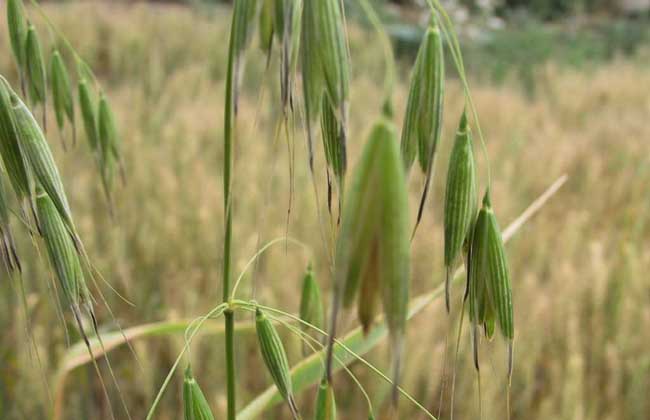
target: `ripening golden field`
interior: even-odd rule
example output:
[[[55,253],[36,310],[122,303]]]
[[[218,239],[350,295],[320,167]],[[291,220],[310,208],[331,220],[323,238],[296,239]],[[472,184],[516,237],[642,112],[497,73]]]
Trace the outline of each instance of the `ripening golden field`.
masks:
[[[502,227],[506,226],[555,180],[567,173],[569,181],[508,243],[515,302],[516,358],[512,389],[512,419],[646,419],[650,410],[647,394],[650,387],[650,285],[647,272],[650,265],[650,125],[650,76],[648,52],[582,71],[563,69],[551,64],[536,69],[538,88],[534,100],[522,93],[514,79],[497,87],[484,83],[471,84],[492,164],[493,204]],[[109,283],[134,303],[132,307],[102,285],[115,317],[123,328],[165,320],[185,320],[200,316],[221,301],[222,203],[222,121],[229,9],[193,11],[175,6],[121,6],[86,3],[45,7],[46,13],[95,69],[111,100],[123,140],[129,182],[115,193],[116,217],[112,221],[107,211],[96,171],[83,136],[75,149],[64,154],[55,128],[48,132],[82,237],[93,262]],[[305,137],[302,125],[297,125],[291,144],[276,134],[280,114],[277,61],[266,71],[263,55],[254,47],[249,53],[235,147],[234,192],[234,274],[238,274],[261,244],[286,234],[307,244],[306,248],[278,245],[262,257],[252,274],[245,276],[239,292],[248,297],[255,282],[257,300],[295,313],[298,309],[302,274],[311,260],[323,290],[331,290],[318,213],[327,224],[324,164],[318,142],[316,192],[306,165]],[[58,373],[67,349],[64,325],[56,316],[48,274],[26,235],[20,235],[30,326],[40,354],[41,370],[30,349],[16,286],[3,277],[0,282],[0,417],[4,419],[49,418],[53,399],[59,404],[61,419],[109,419],[105,400],[91,364],[70,371],[62,385]],[[432,196],[412,247],[412,296],[438,287],[443,280],[442,209],[445,175],[451,142],[463,105],[460,84],[452,74],[448,82],[443,135]],[[409,323],[403,387],[436,415],[442,386],[451,380],[451,359],[443,376],[444,345],[451,323],[439,298]],[[123,346],[110,353],[110,360],[133,418],[143,418],[183,344],[182,331],[132,341],[138,360]],[[382,70],[381,51],[372,34],[350,27],[352,66],[349,160],[353,168],[372,123],[380,114]],[[193,369],[218,419],[226,408],[222,336],[213,332],[223,324],[216,323],[192,348]],[[497,338],[482,352],[482,414],[485,419],[505,419],[505,348]],[[245,328],[237,338],[237,367],[240,407],[272,383],[262,364],[254,335]],[[464,331],[456,371],[455,419],[478,418],[478,399],[469,335]],[[340,419],[366,418],[366,403],[354,382],[341,372],[335,379]],[[360,363],[352,363],[351,370],[367,390],[378,414],[387,411],[390,388]],[[181,419],[181,376],[178,372],[163,399],[156,419]],[[0,25],[0,73],[15,82],[3,10]],[[406,103],[409,62],[398,62],[399,85],[396,94],[396,122],[400,124]],[[367,358],[384,371],[388,369],[388,350],[379,346]],[[410,182],[413,218],[423,178],[414,170]],[[424,415],[403,398],[399,419],[425,419]],[[285,343],[292,364],[301,360],[301,344],[287,335]],[[315,393],[313,387],[297,397],[304,414],[310,414]],[[119,397],[104,363],[100,364],[114,407],[119,408]],[[116,330],[110,314],[98,304],[101,332]],[[289,419],[284,407],[265,412],[263,419]],[[480,189],[485,185],[485,162],[477,147]],[[442,398],[441,419],[450,418],[449,389]],[[454,316],[449,342],[454,342],[458,316]],[[70,341],[80,340],[70,324]],[[356,324],[353,316],[347,316],[348,329]],[[460,300],[462,287],[456,287],[453,295]]]

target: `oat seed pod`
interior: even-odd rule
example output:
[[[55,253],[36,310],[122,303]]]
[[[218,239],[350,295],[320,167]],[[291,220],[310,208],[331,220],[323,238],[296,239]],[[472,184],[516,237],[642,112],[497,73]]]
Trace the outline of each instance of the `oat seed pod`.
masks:
[[[508,264],[504,246],[499,226],[495,215],[491,206],[489,189],[484,200],[484,204],[487,208],[488,220],[487,228],[488,236],[487,243],[488,281],[488,285],[493,302],[496,309],[497,318],[500,329],[505,338],[511,341],[514,339],[514,320],[512,298],[512,291]]]
[[[313,127],[320,113],[324,85],[318,45],[317,28],[319,19],[318,12],[315,0],[305,0],[303,6],[301,24],[301,43],[300,48],[301,70],[303,97],[308,140],[308,156],[310,169],[313,170]]]
[[[33,104],[41,103],[45,105],[47,101],[46,72],[45,65],[38,36],[34,26],[30,24],[27,31],[25,48],[27,75],[28,77],[30,98]]]
[[[49,146],[38,124],[30,111],[17,95],[13,93],[12,98],[13,110],[19,135],[20,147],[28,161],[35,178],[51,199],[58,211],[61,217],[73,234],[74,226],[70,209],[62,181]]]
[[[254,28],[254,20],[257,9],[257,0],[236,0],[234,5],[233,18],[233,24],[234,44],[236,55],[243,53],[247,46]]]
[[[98,137],[97,118],[89,85],[86,79],[81,79],[78,84],[78,88],[79,104],[82,118],[87,139],[89,143],[90,147],[93,152],[98,152]]]
[[[424,48],[420,48],[411,73],[409,92],[402,130],[401,139],[401,152],[405,169],[408,174],[417,154],[418,148],[418,123],[417,125],[420,103],[420,97],[422,89],[421,64],[424,53]]]
[[[214,420],[214,417],[211,411],[208,403],[199,385],[193,376],[189,364],[184,374],[183,394],[184,420]]]
[[[324,314],[323,305],[320,287],[315,278],[314,273],[310,264],[303,279],[300,307],[299,316],[300,314],[300,319],[318,328],[322,328],[324,324]],[[310,330],[303,327],[303,330],[308,331]]]
[[[108,102],[103,92],[100,95],[98,110],[98,137],[100,148],[100,153],[102,168],[108,186],[111,187],[116,167],[116,163],[120,160],[120,140],[112,111]]]
[[[281,45],[281,58],[280,75],[281,99],[283,112],[287,113],[291,105],[292,99],[293,82],[292,77],[292,67],[291,67],[294,43],[293,44],[294,20],[294,11],[299,18],[300,14],[296,9],[299,4],[297,0],[276,0],[275,7],[275,26]]]
[[[266,366],[280,394],[288,404],[294,419],[300,418],[293,394],[291,378],[288,360],[285,350],[279,335],[271,322],[259,308],[256,311],[256,330],[261,353]]]
[[[418,120],[418,153],[420,166],[423,172],[428,174],[434,158],[441,134],[444,96],[444,55],[441,34],[436,23],[427,30],[425,37],[424,50],[421,65],[421,89]]]
[[[332,102],[339,111],[345,109],[345,104],[348,100],[349,88],[349,69],[346,38],[346,32],[340,0],[308,0],[314,3],[317,20],[315,29],[323,75],[327,92]]]
[[[321,114],[321,127],[322,139],[325,152],[326,162],[328,166],[335,175],[340,187],[342,187],[342,183],[345,175],[347,164],[347,159],[343,133],[343,128],[338,118],[331,102],[327,95],[323,95]]]
[[[9,271],[9,273],[19,273],[22,271],[20,261],[18,257],[10,225],[10,216],[6,193],[3,180],[0,177],[0,254],[5,266]]]
[[[396,384],[399,375],[400,359],[407,312],[410,271],[410,248],[408,196],[404,171],[395,129],[391,122],[382,120],[374,126],[354,174],[353,181],[347,195],[343,212],[340,232],[337,242],[335,276],[336,297],[347,307],[353,302],[363,278],[374,271],[386,321],[389,330],[394,361],[394,379]],[[376,267],[365,268],[370,260],[377,260]],[[359,299],[367,299],[368,295],[360,295]]]
[[[362,270],[360,288],[358,300],[358,317],[362,327],[365,336],[368,334],[377,315],[377,307],[379,306],[380,294],[380,286],[379,282],[380,276],[377,270],[379,269],[379,247],[376,242],[373,243],[371,253]]]
[[[316,402],[314,420],[337,420],[335,397],[333,387],[329,384],[326,378],[323,378],[319,385]]]
[[[33,207],[35,203],[33,200],[35,186],[32,173],[26,158],[21,150],[17,125],[16,118],[13,111],[12,100],[13,92],[4,78],[0,78],[0,153],[7,175],[19,201],[24,202],[28,199]]]
[[[456,136],[453,148],[451,153],[447,175],[447,181],[444,205],[444,236],[445,240],[444,259],[446,269],[445,296],[446,308],[449,313],[450,307],[450,277],[455,263],[461,255],[464,242],[468,240],[476,214],[477,208],[476,170],[472,147],[472,141],[471,132],[467,122],[466,114],[463,113]]]
[[[21,74],[23,72],[25,65],[25,44],[27,33],[27,23],[25,15],[23,0],[7,0],[7,22],[11,47]]]
[[[66,117],[71,126],[74,134],[75,124],[74,105],[72,89],[67,68],[58,50],[54,50],[51,55],[50,68],[50,82],[55,114],[57,123],[59,130],[64,130]]]
[[[258,29],[260,49],[267,55],[271,53],[274,33],[275,5],[275,0],[261,0],[262,4],[260,8],[259,23],[258,22],[259,29]]]
[[[234,114],[237,115],[238,111],[239,97],[239,89],[243,73],[244,61],[244,53],[249,43],[254,28],[255,14],[257,10],[257,0],[235,0],[231,26],[229,53],[232,59],[232,102]]]
[[[46,246],[48,256],[65,297],[71,307],[75,308],[92,305],[92,301],[84,277],[78,253],[66,226],[53,202],[45,191],[39,189],[36,200],[40,231]]]
[[[468,266],[469,290],[468,294],[470,321],[474,324],[481,324],[485,321],[486,306],[486,302],[485,298],[489,297],[487,289],[487,276],[488,218],[487,209],[483,206],[478,214],[471,238],[471,243],[468,260]]]

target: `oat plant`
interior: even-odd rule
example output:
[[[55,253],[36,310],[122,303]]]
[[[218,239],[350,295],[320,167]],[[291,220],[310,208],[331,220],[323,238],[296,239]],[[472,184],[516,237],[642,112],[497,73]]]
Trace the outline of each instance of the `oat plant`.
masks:
[[[196,319],[134,327],[100,336],[94,304],[105,301],[95,279],[99,278],[85,250],[45,130],[46,107],[51,105],[64,146],[74,145],[76,126],[81,125],[97,167],[109,208],[113,207],[112,193],[116,176],[124,174],[120,134],[105,92],[95,74],[33,0],[28,11],[20,0],[7,0],[9,36],[21,83],[20,95],[4,78],[0,79],[0,152],[6,177],[20,208],[12,213],[4,192],[0,187],[0,251],[7,267],[19,276],[21,267],[8,220],[16,213],[34,236],[40,237],[62,295],[82,337],[84,346],[72,346],[57,375],[55,418],[64,418],[60,397],[69,371],[92,362],[107,394],[98,366],[98,358],[134,338],[184,333],[185,343],[150,407],[147,419],[153,419],[164,395],[185,360],[182,393],[184,419],[214,419],[213,412],[188,361],[192,343],[201,332],[211,332],[224,340],[227,420],[259,418],[269,407],[284,402],[295,420],[306,414],[300,395],[311,390],[316,420],[337,418],[335,374],[342,372],[352,380],[367,402],[368,418],[375,418],[379,409],[348,365],[355,361],[392,387],[391,409],[396,417],[400,399],[413,405],[427,418],[437,418],[400,385],[402,367],[409,352],[405,339],[410,318],[444,295],[447,309],[469,310],[476,369],[479,373],[479,346],[482,334],[491,339],[498,329],[508,345],[508,378],[512,375],[515,333],[511,278],[504,244],[560,186],[556,185],[502,233],[490,197],[490,170],[486,144],[466,77],[460,46],[449,16],[438,0],[426,0],[431,16],[410,76],[409,97],[402,127],[395,126],[393,98],[396,75],[391,41],[369,0],[357,0],[383,48],[385,69],[383,99],[366,134],[351,133],[349,125],[353,57],[349,52],[345,3],[341,0],[234,0],[226,70],[223,127],[223,215],[221,302]],[[327,269],[331,281],[315,278],[313,266],[306,267],[298,315],[257,301],[254,294],[246,295],[239,286],[259,258],[271,248],[282,245],[300,250],[311,261],[315,253],[299,240],[288,236],[274,239],[259,247],[236,278],[233,272],[234,249],[233,219],[237,214],[234,150],[240,140],[237,129],[245,60],[257,58],[248,50],[256,38],[268,72],[277,59],[279,102],[272,105],[282,111],[277,132],[285,132],[290,158],[290,185],[293,185],[295,140],[303,126],[307,161],[304,169],[311,175],[319,206],[315,160],[324,162],[330,217],[334,193],[338,202],[336,223],[326,223],[316,214],[329,260],[313,262]],[[441,285],[419,296],[410,297],[411,239],[425,213],[440,143],[453,142],[447,173],[443,221],[444,225],[445,275]],[[238,330],[256,331],[260,358],[273,385],[245,405],[237,401],[236,334]],[[462,86],[466,112],[445,108],[445,50],[450,54]],[[392,368],[388,374],[369,362],[365,356],[388,337]],[[418,208],[413,212],[408,203],[408,177],[417,159],[423,183]],[[38,14],[54,41],[45,48],[30,14]],[[360,326],[341,332],[340,314],[347,310],[355,311]],[[288,337],[300,341],[304,359],[292,360],[284,348]],[[444,116],[460,122],[454,139],[445,139],[441,130]],[[348,162],[348,142],[358,142],[363,150],[357,162]],[[459,305],[453,303],[452,287],[465,281],[466,291]],[[482,172],[473,158],[479,146],[484,155]],[[254,322],[235,322],[235,314],[254,315]],[[33,107],[43,108],[42,124],[34,118]],[[84,315],[91,319],[91,331],[81,322]],[[478,208],[478,191],[485,191],[482,207]],[[316,147],[319,124],[322,148]],[[107,357],[107,368],[117,384]],[[460,343],[463,315],[458,326]]]
[[[435,417],[398,386],[407,321],[423,298],[413,300],[409,312],[410,238],[421,219],[434,172],[435,155],[441,140],[445,77],[443,56],[447,46],[463,84],[468,113],[463,113],[452,153],[448,175],[444,221],[445,225],[446,303],[451,311],[450,285],[462,277],[456,274],[461,254],[472,268],[474,230],[476,224],[478,187],[470,125],[475,123],[484,153],[486,148],[466,79],[459,44],[448,16],[439,3],[430,1],[431,24],[425,35],[411,76],[411,90],[400,144],[393,120],[392,92],[394,83],[394,65],[390,41],[369,1],[359,2],[385,48],[385,98],[379,111],[381,116],[372,128],[349,186],[346,190],[348,128],[350,68],[344,5],[337,0],[263,1],[238,0],[234,2],[226,83],[224,131],[224,213],[223,302],[188,325],[186,345],[164,383],[147,417],[151,419],[174,373],[199,330],[216,317],[223,315],[226,352],[227,419],[252,418],[278,397],[286,402],[294,418],[299,418],[296,396],[308,383],[318,383],[315,418],[335,418],[333,374],[352,360],[359,360],[393,386],[393,407],[401,394],[431,418]],[[244,60],[252,32],[257,29],[264,58],[269,64],[276,44],[279,51],[280,101],[277,105],[283,112],[283,125],[296,124],[295,111],[304,116],[308,169],[313,178],[317,157],[315,126],[320,118],[323,154],[328,182],[328,207],[331,213],[332,181],[337,184],[339,222],[331,225],[333,241],[328,242],[333,287],[328,326],[322,328],[322,294],[309,269],[305,277],[299,316],[254,301],[237,297],[239,283],[252,262],[276,243],[296,244],[288,238],[273,240],[258,250],[233,286],[232,282],[233,216],[233,148],[238,140],[236,127]],[[261,355],[278,393],[259,397],[237,414],[236,373],[234,366],[234,312],[255,312]],[[493,243],[483,269],[490,287],[482,287],[482,318],[477,318],[475,304],[469,305],[473,325],[480,323],[491,333],[496,321],[509,341],[513,339],[510,283],[502,237],[495,222],[491,221],[489,237]],[[416,156],[425,179],[415,225],[411,225],[407,189],[407,173]],[[362,357],[387,334],[390,338],[393,370],[389,377]],[[292,372],[275,321],[303,342],[306,357]],[[361,329],[339,340],[337,333],[338,313],[355,305]],[[302,95],[294,95],[292,61],[298,47]],[[489,164],[487,160],[485,186],[490,189]],[[476,301],[473,283],[469,285],[470,299]],[[373,418],[373,407],[369,403],[369,416]],[[325,340],[313,337],[314,332]]]

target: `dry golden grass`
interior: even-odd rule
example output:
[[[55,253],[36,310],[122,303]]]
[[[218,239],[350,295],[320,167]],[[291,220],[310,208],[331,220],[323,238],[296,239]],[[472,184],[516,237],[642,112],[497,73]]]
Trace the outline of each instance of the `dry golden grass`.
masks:
[[[646,395],[650,385],[648,265],[650,158],[649,150],[650,78],[646,62],[616,61],[587,73],[547,68],[539,69],[540,93],[533,102],[514,87],[472,86],[493,163],[493,204],[503,226],[559,175],[569,173],[570,180],[557,197],[508,244],[512,271],[517,325],[515,374],[513,380],[513,419],[644,419],[650,409]],[[194,15],[186,9],[138,5],[129,8],[83,4],[46,8],[51,16],[103,78],[122,134],[129,184],[116,193],[117,224],[110,221],[85,144],[64,155],[54,132],[49,133],[82,237],[102,273],[138,305],[133,309],[109,293],[109,300],[122,325],[196,316],[220,301],[221,197],[221,136],[226,9],[212,16]],[[265,240],[284,235],[288,196],[288,161],[285,140],[274,142],[273,134],[280,111],[278,93],[267,88],[278,81],[275,72],[263,80],[264,59],[253,51],[247,70],[236,150],[235,179],[235,274],[255,251],[259,234]],[[5,419],[42,418],[47,399],[24,337],[24,326],[10,286],[3,281],[0,315],[0,411]],[[443,178],[455,127],[462,108],[459,84],[451,81],[433,196],[413,245],[413,292],[429,289],[443,282],[442,227]],[[436,413],[447,321],[442,300],[411,323],[403,386]],[[181,337],[136,342],[146,374],[141,374],[126,350],[111,354],[134,417],[141,419],[182,343]],[[363,140],[382,103],[377,53],[366,47],[371,36],[352,30],[353,79],[351,84],[350,163],[357,162]],[[300,283],[309,256],[280,246],[259,264],[257,299],[297,312]],[[289,233],[312,246],[314,266],[324,290],[331,290],[317,223],[312,185],[307,171],[303,131],[296,133],[296,192]],[[66,344],[47,295],[44,271],[30,268],[26,275],[33,329],[48,372],[53,372]],[[225,409],[221,345],[206,339],[193,351],[195,371],[216,414]],[[484,419],[504,418],[504,348],[496,343],[484,354],[483,389]],[[65,399],[68,418],[103,418],[102,397],[91,370],[81,369],[74,374]],[[458,369],[456,419],[475,418],[478,404],[469,341],[465,336]],[[258,374],[262,366],[252,337],[242,337],[238,361],[242,402],[270,383]],[[360,418],[365,409],[354,386],[342,377],[337,384],[337,400],[342,419]],[[352,366],[379,404],[388,391],[360,366]],[[160,419],[176,419],[180,413],[180,392],[171,392],[162,403]],[[396,115],[404,115],[407,73],[403,70],[396,100]],[[39,266],[27,242],[19,244],[27,267]],[[0,72],[15,76],[9,52],[0,58]],[[415,209],[422,181],[412,177],[410,206]],[[325,200],[323,159],[317,160],[321,203]],[[286,347],[293,362],[302,352],[298,342]],[[404,402],[402,418],[423,418]],[[485,180],[483,159],[478,152],[479,179]],[[288,411],[276,411],[264,418],[286,418]],[[383,349],[373,360],[386,369]],[[1,37],[0,50],[9,51],[6,37]],[[313,396],[298,401],[307,407]],[[2,15],[0,33],[7,33]],[[248,294],[249,281],[239,289]]]

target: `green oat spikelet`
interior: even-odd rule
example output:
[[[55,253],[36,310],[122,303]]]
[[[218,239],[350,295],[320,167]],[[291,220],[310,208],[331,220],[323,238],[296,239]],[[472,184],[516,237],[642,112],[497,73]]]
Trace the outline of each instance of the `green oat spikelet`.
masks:
[[[336,420],[337,416],[335,397],[333,388],[329,383],[325,377],[321,381],[318,388],[315,409],[314,420]]]
[[[424,52],[420,70],[421,84],[420,104],[417,122],[418,126],[418,153],[420,166],[423,173],[428,173],[430,167],[433,163],[433,159],[441,135],[444,93],[444,57],[442,40],[439,28],[434,22],[425,35]]]
[[[401,139],[401,148],[405,166],[408,172],[417,156],[422,171],[429,176],[441,134],[444,96],[444,54],[441,34],[435,20],[427,30],[420,46],[412,72],[405,116]]]
[[[45,115],[45,107],[47,103],[47,94],[46,69],[39,40],[38,35],[34,26],[30,24],[28,27],[25,46],[26,64],[30,97],[32,104],[42,104],[44,112],[43,119],[44,129],[46,124]]]
[[[208,403],[199,385],[193,376],[190,365],[189,364],[184,374],[183,391],[184,420],[214,420],[214,417],[211,411]]]
[[[418,147],[418,123],[417,125],[420,103],[420,97],[422,88],[421,83],[421,64],[425,49],[421,47],[417,55],[411,74],[409,91],[401,136],[401,152],[405,169],[408,174],[417,155]]]
[[[16,119],[13,111],[12,96],[14,93],[5,79],[0,77],[0,153],[8,178],[17,197],[23,206],[28,201],[35,215],[35,197],[34,193],[35,185],[32,172],[26,158],[21,150],[19,135]]]
[[[102,170],[108,189],[112,186],[116,166],[121,162],[120,153],[120,139],[115,120],[114,115],[106,97],[101,91],[98,108],[98,137],[100,148],[100,153],[102,165]]]
[[[358,317],[363,329],[364,335],[368,334],[371,328],[377,313],[377,309],[380,298],[380,292],[379,275],[378,271],[380,262],[378,252],[379,248],[376,242],[373,243],[369,258],[364,265],[361,276],[358,303]]]
[[[484,200],[484,206],[487,210],[487,253],[486,251],[487,267],[488,289],[495,309],[497,322],[501,332],[508,342],[508,377],[511,377],[513,360],[512,355],[513,351],[514,331],[514,313],[512,299],[512,289],[509,269],[501,232],[495,215],[491,205],[490,192],[488,188]]]
[[[294,13],[298,13],[296,10],[297,0],[276,0],[275,5],[275,21],[276,35],[280,38],[281,48],[280,82],[282,109],[286,117],[292,106],[292,91],[293,87],[291,63],[292,59],[294,23]]]
[[[471,133],[465,112],[463,112],[451,154],[447,175],[447,181],[444,204],[444,233],[445,243],[444,260],[446,269],[445,290],[445,301],[448,313],[450,310],[450,284],[451,274],[455,264],[462,252],[463,244],[468,241],[477,210],[477,198],[476,173]]]
[[[301,72],[303,88],[303,99],[305,110],[305,116],[307,131],[307,141],[309,169],[313,172],[313,140],[314,134],[312,128],[320,113],[321,102],[324,86],[318,46],[317,28],[318,22],[318,11],[314,0],[305,0],[303,6],[301,24],[301,46],[300,50],[301,66]]]
[[[335,304],[332,317],[335,321],[339,304],[349,307],[353,302],[360,286],[369,273],[375,273],[384,313],[389,331],[393,356],[393,379],[396,388],[398,383],[403,339],[406,321],[410,272],[410,253],[408,199],[405,176],[395,128],[390,122],[382,119],[373,128],[354,174],[353,181],[347,195],[336,249],[335,286]],[[377,267],[365,267],[371,259],[377,261]],[[360,292],[359,299],[367,299],[368,295]]]
[[[254,20],[257,9],[257,0],[236,0],[234,3],[234,8],[231,27],[231,48],[234,55],[233,80],[233,96],[234,114],[236,115],[238,110],[239,96],[239,88],[243,72],[244,60],[244,53],[249,43],[254,27]]]
[[[13,111],[16,119],[16,126],[18,131],[21,150],[24,154],[33,172],[35,178],[51,199],[69,230],[71,235],[75,235],[75,231],[71,212],[62,181],[49,146],[41,129],[30,111],[15,93],[12,96]]]
[[[413,232],[415,233],[422,218],[426,201],[431,184],[434,170],[436,153],[441,136],[444,100],[444,80],[445,74],[443,45],[440,31],[435,18],[432,26],[427,32],[426,50],[425,57],[421,65],[422,83],[418,118],[416,122],[418,126],[418,152],[421,169],[425,174],[425,184],[422,192],[415,225]]]
[[[339,187],[339,194],[342,194],[344,178],[347,167],[347,160],[344,135],[344,130],[328,95],[323,95],[321,111],[321,131],[326,160],[329,169],[333,172]]]
[[[486,322],[486,314],[491,303],[490,297],[487,288],[487,260],[488,238],[488,211],[484,204],[479,211],[473,229],[468,257],[468,290],[467,297],[469,301],[469,316],[472,327],[474,360],[475,368],[479,371],[478,350],[479,341],[478,326]]]
[[[271,54],[275,27],[274,23],[275,15],[275,0],[261,0],[261,3],[259,15],[258,30],[260,48],[267,56],[267,66]]]
[[[22,0],[7,0],[7,23],[12,51],[16,60],[22,82],[24,76],[25,60],[25,44],[27,33],[27,21],[25,15],[24,5]]]
[[[288,359],[283,345],[279,335],[271,322],[261,310],[257,307],[256,314],[256,330],[261,353],[266,366],[279,392],[287,403],[294,419],[300,418],[293,394],[291,378]]]
[[[478,326],[483,325],[486,337],[491,338],[494,333],[496,324],[508,343],[508,378],[512,375],[513,355],[514,325],[511,284],[508,265],[500,230],[491,203],[489,188],[483,197],[483,204],[475,225],[470,251],[469,280],[470,319],[474,328],[475,365],[478,370]]]
[[[62,132],[65,126],[66,118],[70,124],[72,129],[73,145],[76,142],[74,105],[72,89],[69,76],[68,71],[59,51],[55,50],[51,53],[50,64],[50,82],[55,114],[58,127],[64,148],[65,144]]]
[[[342,112],[348,99],[349,91],[349,67],[346,41],[345,36],[346,32],[344,23],[343,14],[339,0],[309,0],[315,3],[315,13],[318,20],[315,27],[318,45],[321,56],[319,63],[322,69],[326,90],[332,102],[343,119],[346,119]]]
[[[97,118],[95,108],[94,109],[92,94],[88,82],[85,78],[78,81],[78,96],[82,119],[87,139],[91,149],[94,153],[99,153],[98,148],[98,137]]]
[[[16,248],[10,225],[10,216],[6,193],[3,180],[0,177],[0,252],[2,255],[2,259],[10,274],[15,273],[20,273],[22,269]]]
[[[83,307],[89,308],[92,304],[91,296],[86,284],[79,256],[69,233],[66,225],[54,203],[44,190],[38,189],[36,200],[40,230],[46,246],[48,256],[64,295],[71,308],[76,311]]]
[[[339,140],[342,155],[346,156],[348,106],[349,96],[349,61],[346,37],[346,31],[342,6],[340,0],[324,0],[320,1],[310,0],[311,4],[310,16],[313,26],[312,42],[315,53],[319,55],[318,60],[313,64],[319,67],[311,77],[320,78],[310,83],[312,89],[322,83],[322,88],[329,99],[340,128]],[[310,93],[312,101],[320,98]],[[315,117],[318,113],[310,113],[311,118]],[[311,46],[305,46],[306,50]],[[342,169],[345,171],[345,164]],[[305,54],[314,55],[307,52]]]
[[[324,314],[322,298],[320,287],[315,277],[311,264],[309,264],[303,279],[299,314],[300,319],[318,328],[322,328],[324,324]],[[304,331],[309,331],[306,327],[302,326]]]

